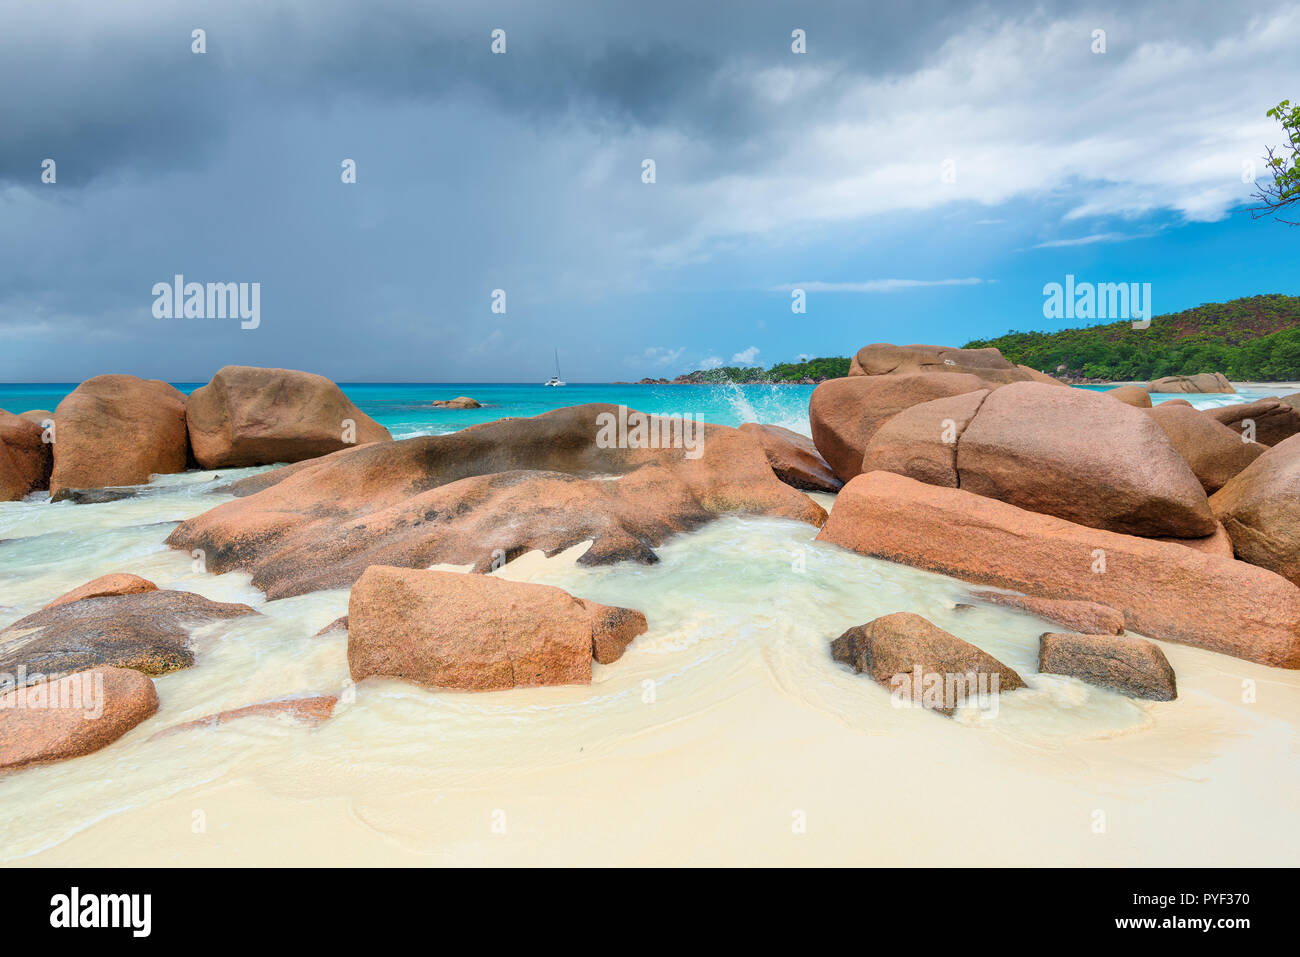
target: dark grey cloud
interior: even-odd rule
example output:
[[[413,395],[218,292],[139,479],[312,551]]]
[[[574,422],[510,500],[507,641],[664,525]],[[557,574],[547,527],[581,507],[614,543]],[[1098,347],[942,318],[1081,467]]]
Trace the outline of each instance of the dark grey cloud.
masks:
[[[990,15],[991,7],[941,0],[896,4],[833,3],[814,6],[770,0],[730,4],[659,2],[654,4],[552,3],[414,4],[391,0],[362,4],[328,0],[309,4],[246,2],[185,4],[142,2],[127,7],[60,2],[22,7],[9,16],[0,43],[0,80],[6,135],[0,143],[0,181],[27,182],[46,155],[67,157],[61,176],[68,185],[81,185],[122,165],[192,166],[202,159],[258,101],[283,100],[287,108],[327,105],[341,98],[426,101],[465,96],[540,124],[570,112],[595,125],[672,127],[698,138],[739,138],[774,121],[727,72],[787,58],[792,28],[806,29],[815,59],[863,76],[913,70],[961,21]],[[508,31],[508,55],[489,56],[489,33],[499,27]],[[190,31],[204,28],[209,52],[200,57],[190,53]],[[997,4],[1003,14],[1032,7],[1014,0]]]
[[[1197,54],[1250,29],[1223,4],[1157,4],[1137,12],[1116,6],[1077,18],[1077,4],[921,2],[917,3],[665,2],[357,3],[323,0],[111,4],[55,1],[4,7],[0,66],[0,379],[81,377],[111,368],[173,378],[204,378],[223,362],[295,365],[343,378],[521,378],[554,344],[580,357],[565,372],[596,377],[651,349],[692,361],[754,345],[745,322],[723,322],[710,297],[739,286],[762,290],[804,276],[832,278],[796,256],[833,232],[847,245],[835,257],[887,263],[892,232],[878,221],[847,239],[832,226],[897,208],[917,216],[887,167],[930,164],[962,148],[964,184],[982,167],[996,182],[961,198],[986,205],[1050,184],[1060,154],[1105,155],[1117,145],[1138,160],[1160,160],[1170,151],[1154,141],[1146,154],[1130,144],[1143,119],[1114,111],[1161,96],[1160,74],[1136,77],[1072,115],[1073,98],[1091,95],[1143,49],[1164,44]],[[153,319],[149,288],[179,271],[195,281],[262,281],[264,324],[258,331]],[[984,128],[1024,135],[1036,158],[998,155],[976,139]],[[1109,28],[1110,60],[1089,60],[1084,41],[1090,24]],[[493,320],[485,307],[493,287],[509,290],[509,320]],[[979,116],[950,116],[944,97],[967,89]],[[903,263],[893,272],[851,278],[946,278]],[[651,190],[638,179],[643,157],[656,157],[661,181]],[[807,30],[809,56],[790,55],[790,30]],[[58,160],[58,186],[38,183],[43,158]],[[358,185],[339,184],[341,159],[358,161]],[[489,32],[507,30],[508,54],[491,55]],[[1068,16],[1070,57],[1055,56],[1063,16]],[[190,30],[206,29],[208,53],[190,53]],[[1087,164],[1069,175],[1105,177]],[[1128,202],[1124,184],[1108,204]],[[939,63],[944,83],[926,84]]]

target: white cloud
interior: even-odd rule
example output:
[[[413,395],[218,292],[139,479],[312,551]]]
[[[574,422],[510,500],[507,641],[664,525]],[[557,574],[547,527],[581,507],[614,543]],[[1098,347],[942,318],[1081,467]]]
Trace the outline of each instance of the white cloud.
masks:
[[[753,74],[755,95],[801,106],[799,130],[775,124],[749,148],[771,159],[679,183],[665,212],[675,222],[650,257],[661,265],[694,262],[746,235],[784,242],[830,224],[967,202],[993,207],[1014,200],[1073,200],[1064,218],[1132,217],[1170,210],[1189,222],[1216,221],[1249,198],[1251,185],[1240,182],[1244,162],[1261,157],[1265,143],[1278,142],[1280,130],[1263,112],[1288,90],[1300,87],[1300,6],[1291,6],[1271,17],[1241,22],[1239,30],[1201,40],[1162,36],[1136,12],[1106,15],[1111,52],[1097,56],[1089,50],[1095,16],[1055,21],[1040,13],[1017,21],[984,21],[952,35],[919,69],[907,74],[870,77],[823,70],[794,83],[769,71]],[[663,168],[707,168],[708,145],[666,140]],[[942,163],[952,158],[956,180],[943,182]]]
[[[760,351],[758,347],[754,346],[748,348],[732,356],[731,362],[737,364],[744,366],[755,364],[756,359]]]
[[[678,363],[686,351],[684,347],[673,349],[662,347],[647,347],[640,359],[630,360],[633,364],[649,364],[661,366],[668,366]]]
[[[1134,235],[1110,232],[1089,235],[1081,237],[1051,240],[1036,244],[1032,248],[1036,249],[1070,247],[1094,244],[1125,241],[1138,238]]]
[[[710,356],[700,361],[696,368],[704,370],[710,370],[718,368],[724,364],[724,360],[716,356]]]

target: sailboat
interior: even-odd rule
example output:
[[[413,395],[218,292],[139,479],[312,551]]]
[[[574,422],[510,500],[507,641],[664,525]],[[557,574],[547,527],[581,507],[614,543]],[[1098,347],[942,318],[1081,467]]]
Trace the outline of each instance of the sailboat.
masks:
[[[560,377],[560,369],[558,359],[558,348],[555,354],[555,360],[556,372],[544,385],[548,387],[561,387],[567,385]]]

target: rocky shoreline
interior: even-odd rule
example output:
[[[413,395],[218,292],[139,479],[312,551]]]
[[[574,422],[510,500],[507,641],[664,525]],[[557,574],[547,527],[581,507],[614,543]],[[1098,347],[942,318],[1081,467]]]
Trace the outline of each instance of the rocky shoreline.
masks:
[[[209,575],[244,570],[269,600],[350,587],[348,616],[328,628],[347,630],[349,667],[355,682],[383,675],[438,690],[476,691],[591,682],[593,663],[611,665],[655,622],[633,607],[592,602],[554,588],[509,581],[490,574],[531,550],[550,556],[584,545],[580,565],[653,564],[666,540],[728,516],[765,516],[803,523],[817,542],[1002,591],[971,591],[971,601],[1013,605],[1044,620],[1038,673],[1061,674],[1141,700],[1173,701],[1177,679],[1154,640],[1182,643],[1277,668],[1300,669],[1300,415],[1294,395],[1200,411],[1178,399],[1153,406],[1148,391],[1134,385],[1105,392],[1071,389],[1049,375],[1008,362],[997,350],[875,344],[857,352],[846,376],[819,383],[808,405],[813,438],[761,423],[732,428],[600,404],[571,406],[528,419],[501,419],[449,434],[395,441],[326,378],[289,370],[226,367],[188,398],[165,383],[115,375],[86,380],[54,410],[0,415],[0,499],[16,500],[42,489],[72,508],[184,470],[281,465],[223,487],[234,498],[178,524],[165,539]],[[196,666],[190,631],[255,614],[255,609],[170,590],[122,569],[59,597],[0,632],[9,685],[0,696],[0,768],[60,760],[105,747],[159,710],[152,678]],[[1035,682],[918,615],[899,611],[826,638],[828,655],[896,692],[904,675],[995,678],[999,695]],[[264,702],[239,712],[304,714],[313,724],[330,719],[333,697]],[[98,716],[47,706],[85,683],[111,689]],[[949,716],[968,702],[909,688],[909,700]],[[1186,388],[1222,388],[1221,377],[1187,377]],[[829,515],[807,492],[838,494]]]

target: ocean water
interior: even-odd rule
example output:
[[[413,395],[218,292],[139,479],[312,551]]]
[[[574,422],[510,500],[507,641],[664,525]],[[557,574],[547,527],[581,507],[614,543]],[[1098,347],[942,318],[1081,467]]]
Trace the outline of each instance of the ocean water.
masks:
[[[427,434],[441,434],[505,417],[530,417],[565,406],[589,403],[608,403],[655,414],[696,415],[704,421],[735,426],[749,421],[780,425],[808,434],[807,405],[814,386],[786,385],[705,385],[653,386],[574,383],[553,389],[537,384],[466,383],[409,384],[391,383],[346,383],[341,386],[354,403],[398,438]],[[0,385],[0,409],[16,413],[34,409],[52,410],[77,385],[73,383]],[[467,394],[484,405],[481,409],[453,410],[432,407],[432,400],[453,398]],[[204,383],[172,383],[186,395]]]
[[[661,386],[576,383],[553,389],[536,384],[468,383],[344,383],[341,388],[361,410],[386,427],[395,438],[444,433],[505,417],[530,417],[564,406],[588,403],[607,403],[654,414],[694,415],[707,422],[735,426],[748,422],[776,424],[809,436],[807,407],[814,385],[693,385]],[[0,384],[0,408],[15,414],[34,409],[53,410],[77,383]],[[1253,401],[1277,392],[1241,387],[1237,395],[1207,395],[1153,394],[1153,403],[1181,397],[1202,408]],[[481,409],[457,410],[435,408],[431,404],[434,399],[448,399],[467,394],[482,403]],[[179,382],[172,384],[186,395],[204,383]],[[1080,386],[1091,391],[1105,391],[1109,386]]]
[[[269,603],[244,574],[207,575],[162,543],[176,523],[228,500],[217,486],[252,469],[158,477],[148,495],[99,505],[0,502],[0,629],[98,575],[127,570],[170,588],[251,604],[261,615],[195,629],[196,666],[156,679],[161,711],[109,747],[84,758],[0,775],[0,862],[11,864],[988,864],[1287,864],[1300,855],[1300,838],[1292,827],[1300,767],[1278,757],[1292,752],[1300,723],[1300,675],[1162,642],[1179,678],[1179,700],[1141,703],[1069,678],[1036,673],[1037,636],[1050,626],[1031,615],[972,602],[962,582],[861,556],[815,541],[816,528],[785,520],[730,517],[668,541],[657,565],[578,566],[582,545],[549,559],[533,552],[494,574],[561,587],[578,596],[643,610],[651,626],[616,664],[595,666],[592,685],[474,694],[430,691],[398,681],[350,682],[344,633],[315,634],[348,608],[342,588]],[[506,415],[531,415],[567,404],[600,400],[658,413],[694,413],[721,423],[776,422],[806,433],[808,387],[452,385],[346,385],[352,400],[399,436],[443,432]],[[1021,673],[1030,687],[1001,697],[997,714],[962,711],[955,719],[894,707],[888,692],[830,660],[827,644],[846,628],[894,611],[913,611],[988,651]],[[317,693],[342,696],[334,717],[317,728],[264,716],[154,738],[160,730],[243,705]],[[0,407],[51,408],[70,387],[0,386]],[[442,412],[427,402],[464,393],[486,403],[482,410]],[[1245,706],[1240,689],[1247,680],[1268,691]],[[1098,809],[1105,813],[1106,833],[1094,831]]]

